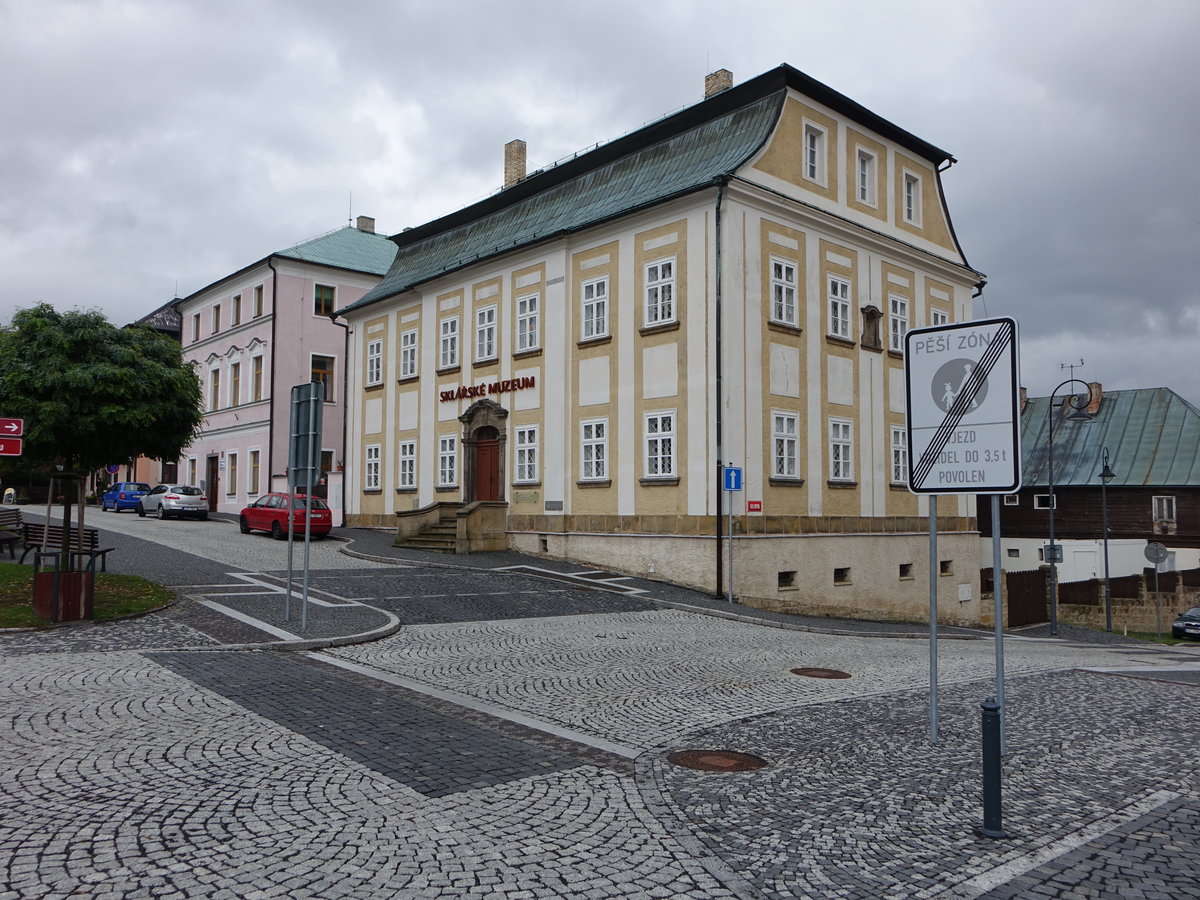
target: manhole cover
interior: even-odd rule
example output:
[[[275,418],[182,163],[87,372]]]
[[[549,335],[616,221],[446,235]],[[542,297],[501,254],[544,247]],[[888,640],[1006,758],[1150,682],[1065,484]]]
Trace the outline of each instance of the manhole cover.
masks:
[[[667,758],[669,762],[675,765],[708,772],[741,772],[759,769],[767,765],[765,760],[752,754],[725,750],[680,750],[670,753]]]
[[[795,668],[791,670],[793,674],[806,677],[829,679],[846,679],[852,677],[849,673],[842,671],[823,668],[805,667],[807,668]]]

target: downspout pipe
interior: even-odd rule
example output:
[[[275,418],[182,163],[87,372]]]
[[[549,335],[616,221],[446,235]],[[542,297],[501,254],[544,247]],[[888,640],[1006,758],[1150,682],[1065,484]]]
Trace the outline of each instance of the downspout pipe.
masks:
[[[715,413],[714,417],[716,469],[715,473],[716,525],[716,560],[715,597],[723,597],[723,555],[722,551],[723,517],[723,409],[724,405],[722,352],[722,204],[730,176],[724,175],[718,178],[714,220],[715,237],[714,244],[715,283],[714,287],[715,401]]]
[[[341,440],[342,478],[341,515],[340,527],[344,527],[346,522],[346,471],[344,463],[347,451],[348,420],[349,418],[348,393],[350,354],[350,326],[346,323],[337,321],[338,317],[337,311],[329,314],[329,318],[332,324],[342,327],[345,331],[344,340],[342,390],[342,415],[343,419]]]
[[[276,402],[276,371],[279,352],[277,340],[278,306],[278,281],[279,275],[272,258],[268,258],[267,264],[272,274],[271,307],[271,363],[268,390],[270,407],[268,437],[268,492],[274,491],[274,465],[275,459],[274,455],[275,435],[277,427]]]

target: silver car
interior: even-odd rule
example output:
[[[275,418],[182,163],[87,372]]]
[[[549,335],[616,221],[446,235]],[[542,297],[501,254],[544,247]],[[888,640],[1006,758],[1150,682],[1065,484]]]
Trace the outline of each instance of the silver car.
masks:
[[[194,517],[202,520],[207,519],[209,511],[209,503],[203,491],[197,487],[189,485],[181,485],[159,484],[148,493],[140,498],[137,509],[138,515],[143,517],[149,514],[155,515],[160,519],[171,517]]]

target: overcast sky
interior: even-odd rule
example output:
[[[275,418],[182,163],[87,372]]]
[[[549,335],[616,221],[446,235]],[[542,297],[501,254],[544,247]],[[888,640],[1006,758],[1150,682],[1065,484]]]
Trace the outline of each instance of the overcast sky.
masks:
[[[700,100],[706,72],[728,67],[740,83],[785,61],[958,158],[943,179],[954,224],[969,261],[989,279],[977,316],[1013,315],[1021,326],[1022,382],[1041,395],[1072,374],[1059,366],[1085,360],[1073,373],[1113,389],[1168,386],[1200,406],[1200,166],[1194,161],[1200,141],[1200,3],[1193,0],[940,0],[532,2],[245,0],[0,0],[0,322],[32,303],[99,310],[122,325],[271,253],[370,215],[388,235],[480,200],[501,186],[504,142],[527,140],[531,171]]]

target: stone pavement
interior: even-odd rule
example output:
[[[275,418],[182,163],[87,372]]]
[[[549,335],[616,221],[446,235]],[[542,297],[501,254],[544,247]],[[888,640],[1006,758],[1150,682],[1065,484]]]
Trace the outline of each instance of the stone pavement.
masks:
[[[498,573],[475,561],[405,557],[400,564],[321,569],[313,578],[323,632],[360,630],[390,615],[401,626],[369,642],[291,653],[228,647],[277,643],[282,628],[279,571],[234,571],[188,583],[189,599],[153,616],[102,626],[74,626],[43,633],[0,634],[0,797],[0,898],[33,897],[803,897],[975,897],[1200,896],[1185,855],[1200,842],[1195,768],[1200,706],[1186,677],[1200,669],[1197,647],[1174,651],[1125,642],[1111,646],[1014,638],[1007,642],[1008,754],[1004,764],[1005,840],[979,838],[979,701],[992,692],[990,641],[957,639],[940,645],[940,741],[928,742],[927,645],[894,626],[832,625],[842,636],[819,632],[817,622],[778,628],[696,611],[710,601],[689,592],[528,558],[489,558],[510,571]],[[726,749],[758,754],[768,765],[753,772],[705,773],[670,765],[665,756],[675,749]],[[352,553],[385,557],[384,541],[353,531]],[[839,668],[852,676],[841,681],[798,677],[795,667]],[[530,567],[557,571],[556,580],[530,575]]]

